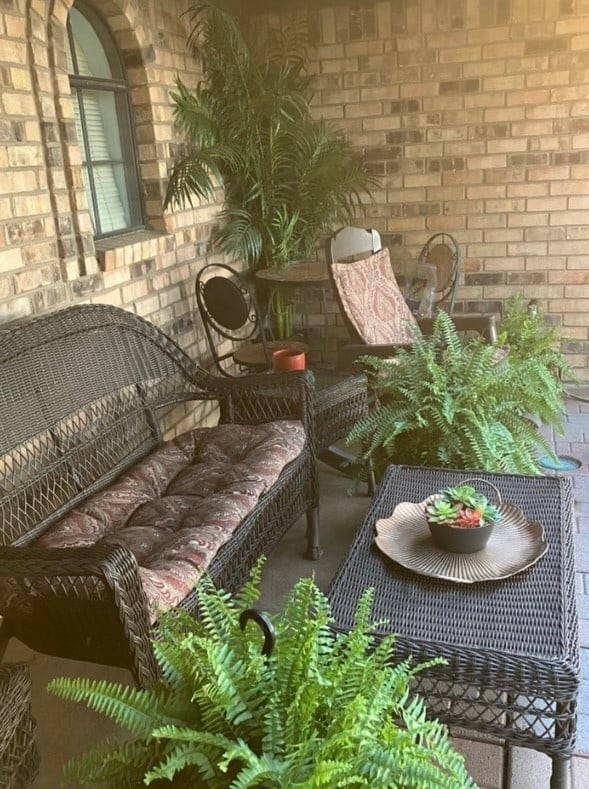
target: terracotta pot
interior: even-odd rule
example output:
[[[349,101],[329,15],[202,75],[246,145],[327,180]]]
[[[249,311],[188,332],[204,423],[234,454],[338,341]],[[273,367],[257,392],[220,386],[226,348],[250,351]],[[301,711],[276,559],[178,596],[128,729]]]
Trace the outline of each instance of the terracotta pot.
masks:
[[[281,349],[273,352],[272,356],[273,370],[276,372],[286,372],[305,369],[306,363],[305,352],[291,349]]]
[[[456,553],[473,553],[483,549],[486,545],[493,531],[493,524],[488,524],[482,527],[470,528],[463,528],[455,527],[445,524],[428,521],[428,525],[433,541],[439,548]]]

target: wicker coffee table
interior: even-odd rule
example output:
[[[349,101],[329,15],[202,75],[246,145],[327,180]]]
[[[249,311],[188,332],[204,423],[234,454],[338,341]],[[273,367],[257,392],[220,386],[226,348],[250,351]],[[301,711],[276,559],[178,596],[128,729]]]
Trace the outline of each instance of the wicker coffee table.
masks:
[[[561,477],[532,477],[476,473],[498,486],[504,500],[519,506],[528,519],[542,523],[549,551],[532,567],[505,580],[468,584],[438,580],[410,572],[383,554],[374,544],[375,524],[379,518],[388,517],[402,501],[420,502],[433,492],[473,476],[468,472],[397,466],[388,469],[368,514],[328,591],[337,630],[351,628],[356,601],[366,587],[376,587],[373,619],[389,621],[374,631],[377,638],[389,632],[397,633],[395,660],[411,655],[417,661],[442,655],[449,663],[418,675],[415,688],[424,698],[432,715],[451,725],[495,735],[506,742],[543,751],[553,758],[551,789],[567,787],[567,763],[574,750],[579,679],[578,628],[575,601],[573,546],[573,499],[570,479]]]

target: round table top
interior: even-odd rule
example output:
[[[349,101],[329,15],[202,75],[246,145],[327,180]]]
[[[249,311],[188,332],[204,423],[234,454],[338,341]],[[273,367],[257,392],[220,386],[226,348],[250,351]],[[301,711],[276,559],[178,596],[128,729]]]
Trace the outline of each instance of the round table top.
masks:
[[[325,282],[329,280],[329,274],[325,263],[315,261],[306,263],[294,264],[287,268],[267,268],[256,271],[256,277],[261,280],[271,283],[302,286]]]

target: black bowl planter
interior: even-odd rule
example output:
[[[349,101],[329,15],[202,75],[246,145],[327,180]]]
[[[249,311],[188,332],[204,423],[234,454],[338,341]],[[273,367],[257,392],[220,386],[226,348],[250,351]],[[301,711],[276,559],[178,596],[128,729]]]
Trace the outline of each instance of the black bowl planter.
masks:
[[[500,512],[495,505],[491,504],[485,496],[468,482],[484,483],[493,489],[501,505],[501,495],[496,486],[484,479],[474,477],[464,481],[461,485],[445,488],[425,501],[425,515],[434,544],[447,551],[465,554],[477,552],[483,549],[491,536],[494,524],[501,518]]]
[[[473,553],[482,550],[486,545],[493,531],[493,524],[489,524],[481,527],[469,528],[458,527],[453,525],[437,523],[428,521],[428,526],[434,542],[439,548],[456,553]]]

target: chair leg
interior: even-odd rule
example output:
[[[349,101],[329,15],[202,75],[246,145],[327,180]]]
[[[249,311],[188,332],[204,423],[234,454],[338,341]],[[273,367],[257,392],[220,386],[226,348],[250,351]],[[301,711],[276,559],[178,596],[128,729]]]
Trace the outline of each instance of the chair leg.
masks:
[[[306,514],[307,522],[307,528],[306,532],[307,542],[307,558],[311,560],[315,560],[319,559],[323,551],[320,543],[319,526],[319,511],[317,505],[308,509]]]
[[[567,789],[570,785],[570,773],[571,761],[570,757],[560,758],[557,756],[553,756],[552,761],[552,770],[550,786],[551,789]]]
[[[0,661],[2,661],[8,644],[12,637],[12,633],[5,619],[0,626]]]

